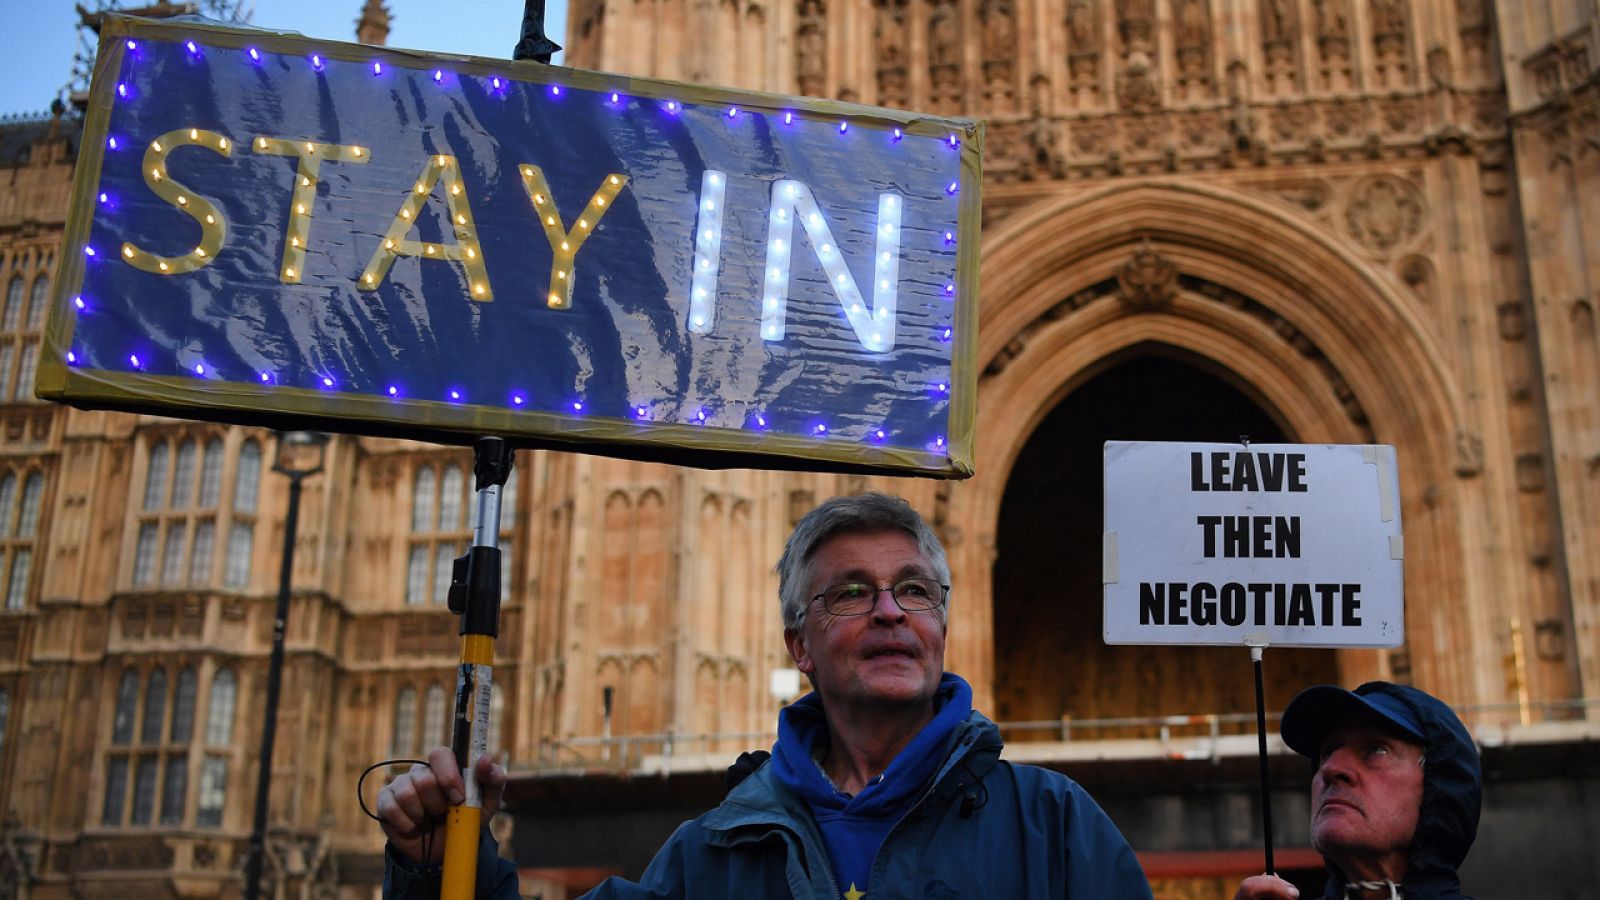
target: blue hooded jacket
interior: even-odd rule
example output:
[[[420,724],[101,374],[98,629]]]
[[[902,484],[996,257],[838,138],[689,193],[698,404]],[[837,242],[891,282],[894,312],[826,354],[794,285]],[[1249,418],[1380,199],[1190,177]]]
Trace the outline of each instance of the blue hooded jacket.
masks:
[[[778,781],[805,801],[817,822],[837,882],[846,897],[855,891],[869,891],[871,865],[885,837],[899,820],[932,785],[930,780],[949,753],[955,729],[971,715],[971,687],[960,677],[945,672],[934,698],[935,715],[876,779],[854,796],[837,791],[816,761],[817,748],[827,746],[828,727],[820,696],[811,694],[782,710],[772,764]]]
[[[1353,690],[1358,696],[1381,692],[1402,703],[1422,726],[1424,741],[1424,782],[1418,822],[1408,868],[1399,889],[1404,900],[1470,900],[1461,890],[1457,871],[1474,841],[1481,811],[1481,770],[1479,753],[1468,731],[1446,704],[1421,690],[1387,682],[1368,682]],[[1324,900],[1342,900],[1345,896],[1343,875],[1331,865]]]

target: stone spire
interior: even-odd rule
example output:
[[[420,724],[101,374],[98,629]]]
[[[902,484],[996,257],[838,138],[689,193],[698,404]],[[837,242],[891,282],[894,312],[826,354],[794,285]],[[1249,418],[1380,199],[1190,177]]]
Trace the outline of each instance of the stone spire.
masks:
[[[356,38],[359,43],[381,46],[385,45],[390,31],[390,12],[382,0],[367,0],[360,16],[356,23]]]

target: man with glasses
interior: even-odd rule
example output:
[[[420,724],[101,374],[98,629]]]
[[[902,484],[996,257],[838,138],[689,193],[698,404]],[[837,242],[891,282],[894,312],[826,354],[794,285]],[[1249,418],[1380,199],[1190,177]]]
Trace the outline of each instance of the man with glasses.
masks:
[[[972,690],[960,677],[943,671],[950,575],[944,549],[928,525],[903,499],[875,493],[828,499],[798,522],[777,565],[785,644],[815,691],[781,711],[774,754],[735,786],[720,806],[677,829],[636,884],[610,878],[587,896],[673,898],[1067,897],[1073,900],[1148,900],[1152,894],[1138,862],[1116,827],[1081,787],[1057,772],[1001,761],[998,728],[972,707]],[[378,804],[391,840],[386,897],[432,897],[438,882],[415,853],[421,809],[442,818],[446,796],[461,786],[444,750],[440,765],[398,778]],[[508,862],[497,872],[480,865],[479,896],[510,900],[517,890]],[[480,765],[480,778],[497,791],[504,774]]]
[[[1314,686],[1299,693],[1285,709],[1280,730],[1286,745],[1313,761],[1311,841],[1328,865],[1327,900],[1366,898],[1400,900],[1463,898],[1457,872],[1474,839],[1481,807],[1480,760],[1470,734],[1448,706],[1421,690],[1387,682],[1370,682],[1350,691],[1331,685]],[[1236,893],[1236,900],[1298,900],[1299,889],[1272,874],[1248,878]]]

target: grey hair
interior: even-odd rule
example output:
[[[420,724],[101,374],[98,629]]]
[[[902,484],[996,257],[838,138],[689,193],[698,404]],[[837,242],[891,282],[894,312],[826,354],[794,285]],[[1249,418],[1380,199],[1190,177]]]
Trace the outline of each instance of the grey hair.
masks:
[[[811,558],[818,547],[828,539],[841,532],[895,530],[904,531],[916,540],[919,552],[932,564],[935,577],[943,584],[950,584],[951,574],[945,551],[939,539],[918,512],[905,499],[878,492],[830,498],[802,517],[789,538],[775,568],[779,578],[779,596],[785,629],[798,627],[806,612]]]

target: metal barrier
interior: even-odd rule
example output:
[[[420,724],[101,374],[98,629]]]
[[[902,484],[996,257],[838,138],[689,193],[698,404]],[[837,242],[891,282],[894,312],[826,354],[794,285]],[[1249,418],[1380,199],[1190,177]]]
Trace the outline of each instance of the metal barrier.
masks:
[[[769,748],[775,740],[775,730],[682,734],[671,731],[646,735],[600,736],[589,735],[540,740],[533,760],[516,768],[542,773],[599,771],[669,773],[675,764],[696,769],[729,764],[743,751]],[[1079,744],[1101,741],[1128,740],[1153,742],[1148,755],[1177,759],[1216,759],[1224,737],[1255,734],[1255,715],[1241,713],[1089,718],[1062,718],[997,723],[1005,739],[1016,744],[1044,742]],[[1455,707],[1458,714],[1481,743],[1496,744],[1506,742],[1508,729],[1538,728],[1540,724],[1589,723],[1600,732],[1600,697],[1534,703],[1481,704]],[[1178,748],[1177,742],[1197,737],[1203,744]],[[1273,735],[1281,714],[1268,715]]]

